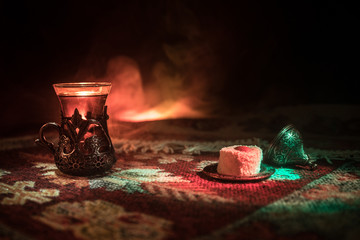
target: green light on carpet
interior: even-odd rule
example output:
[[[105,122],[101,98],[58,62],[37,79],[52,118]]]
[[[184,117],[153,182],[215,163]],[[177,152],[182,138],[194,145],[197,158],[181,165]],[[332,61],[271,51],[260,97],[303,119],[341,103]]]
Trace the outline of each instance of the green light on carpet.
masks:
[[[293,169],[287,168],[278,168],[274,171],[276,172],[268,179],[273,180],[296,180],[301,178],[301,176],[296,173],[295,172]]]

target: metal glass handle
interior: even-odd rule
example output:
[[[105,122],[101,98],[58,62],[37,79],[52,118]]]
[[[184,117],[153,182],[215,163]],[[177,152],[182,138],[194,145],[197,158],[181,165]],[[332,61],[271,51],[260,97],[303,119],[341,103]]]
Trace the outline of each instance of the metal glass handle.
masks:
[[[47,141],[44,135],[44,131],[49,128],[51,127],[56,129],[59,133],[59,137],[61,133],[61,129],[60,125],[54,122],[50,122],[45,124],[40,128],[39,135],[39,139],[36,139],[35,142],[36,143],[48,149],[49,149],[54,155],[55,151],[54,143]]]

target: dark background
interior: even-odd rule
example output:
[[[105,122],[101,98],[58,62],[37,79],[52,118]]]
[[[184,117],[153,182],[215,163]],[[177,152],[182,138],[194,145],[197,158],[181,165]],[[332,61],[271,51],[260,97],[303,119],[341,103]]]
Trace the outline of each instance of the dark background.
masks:
[[[359,59],[358,10],[355,6],[343,1],[330,1],[319,3],[312,1],[291,2],[269,1],[262,3],[255,1],[159,1],[85,1],[1,1],[1,66],[0,70],[1,88],[1,135],[8,135],[15,129],[21,131],[27,128],[37,128],[46,121],[56,121],[59,117],[57,99],[50,84],[57,82],[78,81],[84,76],[103,77],[109,59],[121,55],[134,59],[139,65],[144,84],[151,84],[153,64],[160,61],[168,62],[174,72],[185,73],[191,71],[202,72],[207,82],[205,97],[216,101],[213,111],[228,113],[287,105],[312,104],[359,104],[358,83],[359,79],[358,68]],[[175,66],[164,52],[164,44],[175,46],[180,45],[191,52],[201,48],[204,53],[180,66]],[[192,79],[184,79],[184,86]]]

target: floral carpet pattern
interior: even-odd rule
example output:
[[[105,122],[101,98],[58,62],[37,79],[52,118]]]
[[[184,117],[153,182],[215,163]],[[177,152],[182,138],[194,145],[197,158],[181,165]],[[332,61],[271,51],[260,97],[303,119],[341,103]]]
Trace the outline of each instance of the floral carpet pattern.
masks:
[[[33,144],[33,138],[19,138],[21,144],[11,139],[11,144],[0,149],[0,239],[195,239],[357,239],[360,234],[360,171],[359,150],[329,151],[308,148],[309,153],[317,158],[318,168],[312,171],[304,169],[276,168],[274,174],[266,180],[254,182],[237,182],[221,181],[210,178],[203,173],[203,168],[218,161],[218,151],[221,147],[233,144],[256,144],[264,148],[267,143],[260,139],[248,139],[229,141],[162,141],[114,139],[117,162],[110,172],[103,176],[85,177],[74,177],[63,174],[55,166],[52,155]],[[343,154],[347,156],[343,159],[338,158]]]

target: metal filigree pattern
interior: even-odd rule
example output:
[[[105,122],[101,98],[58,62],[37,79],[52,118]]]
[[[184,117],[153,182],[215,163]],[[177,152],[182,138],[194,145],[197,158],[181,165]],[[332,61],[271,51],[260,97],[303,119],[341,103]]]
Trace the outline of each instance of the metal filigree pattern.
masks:
[[[41,145],[47,147],[54,155],[55,163],[59,170],[67,174],[81,176],[87,176],[99,174],[102,174],[110,169],[116,161],[113,145],[108,134],[106,122],[108,118],[105,107],[104,115],[100,120],[92,119],[82,119],[82,118],[77,109],[75,109],[73,116],[70,118],[66,118],[62,116],[62,121],[61,126],[55,123],[48,123],[43,126],[40,131],[40,138],[36,141]],[[53,144],[47,141],[43,135],[44,129],[51,126],[57,128],[59,135],[59,142],[57,148]]]
[[[300,166],[308,167],[312,169],[316,167],[316,164],[309,157],[305,152],[303,148],[303,142],[300,133],[295,129],[293,125],[289,125],[284,127],[272,142],[266,152],[265,157],[265,162],[278,166]]]

